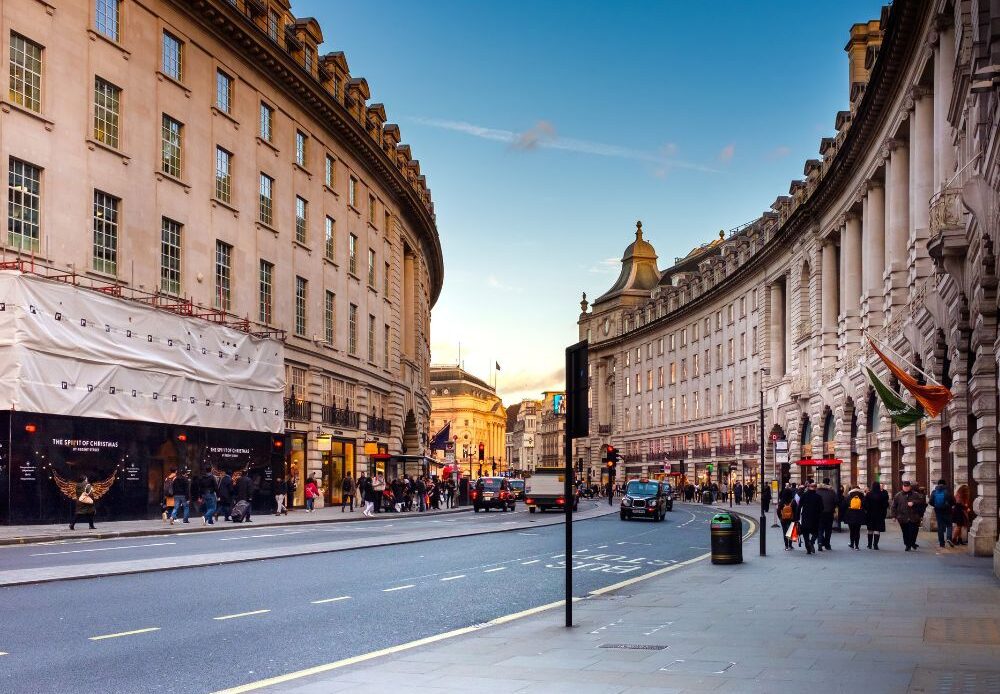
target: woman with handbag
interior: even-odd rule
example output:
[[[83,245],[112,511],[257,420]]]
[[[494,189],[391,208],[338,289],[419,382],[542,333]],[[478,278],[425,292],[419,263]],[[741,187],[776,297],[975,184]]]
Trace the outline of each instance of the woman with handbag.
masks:
[[[74,530],[77,521],[85,518],[89,524],[89,529],[95,529],[94,522],[94,517],[96,512],[92,486],[85,475],[81,475],[76,486],[76,498],[74,504],[74,516],[70,524],[69,529]]]

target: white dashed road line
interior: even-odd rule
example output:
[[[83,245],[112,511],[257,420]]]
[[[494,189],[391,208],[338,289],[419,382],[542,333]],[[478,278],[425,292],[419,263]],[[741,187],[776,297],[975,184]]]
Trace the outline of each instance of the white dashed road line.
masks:
[[[464,574],[460,574],[462,575],[458,575],[447,577],[442,578],[439,580],[444,581],[450,581],[464,578],[467,576]]]
[[[87,549],[71,550],[48,552],[31,554],[32,557],[40,556],[61,555],[76,553],[95,552],[127,549],[151,547],[170,545],[175,545],[175,542],[164,542],[162,543],[154,543],[139,545],[132,545],[111,547]]]
[[[382,592],[392,592],[411,588],[415,587],[415,584],[406,584],[408,585],[399,586],[382,590]]]
[[[350,599],[350,596],[341,596],[339,597],[329,598],[312,601],[311,600],[311,604],[323,604],[341,601]]]
[[[530,561],[522,562],[521,565],[528,565],[538,563],[542,560],[535,559]]]
[[[502,567],[497,567],[485,570],[484,573],[488,573],[501,571],[506,569],[507,567],[500,566]]]
[[[149,627],[151,628],[146,628],[122,632],[104,635],[89,637],[88,640],[97,641],[116,638],[152,632],[159,631],[160,627]]]
[[[245,617],[268,613],[272,610],[268,609],[263,609],[247,612],[234,614],[215,617],[213,619],[217,621],[227,620],[237,618]]]

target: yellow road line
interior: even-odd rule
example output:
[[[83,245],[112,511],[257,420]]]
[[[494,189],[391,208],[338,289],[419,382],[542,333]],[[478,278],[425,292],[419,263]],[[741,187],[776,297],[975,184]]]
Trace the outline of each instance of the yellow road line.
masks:
[[[269,609],[262,609],[253,611],[222,616],[212,618],[215,620],[219,621],[261,614],[268,613],[272,610]]]
[[[311,604],[322,604],[329,603],[346,600],[350,599],[350,596],[339,596],[341,597],[330,598],[311,601]]]
[[[145,628],[123,632],[89,637],[90,638],[87,640],[96,641],[121,637],[159,631],[160,627],[151,627],[149,628]],[[0,654],[1,655],[7,655],[5,654]]]

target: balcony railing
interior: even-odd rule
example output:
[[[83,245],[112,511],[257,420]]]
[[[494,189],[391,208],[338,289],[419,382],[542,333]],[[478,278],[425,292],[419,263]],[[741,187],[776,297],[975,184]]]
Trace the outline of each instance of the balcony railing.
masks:
[[[612,425],[608,424],[600,424],[598,427],[598,431],[599,435],[610,435],[612,432]]]
[[[687,449],[681,449],[679,450],[670,450],[665,453],[665,458],[672,460],[679,460],[687,458]]]
[[[284,410],[285,418],[289,420],[304,421],[310,421],[311,415],[312,403],[309,401],[291,398],[284,398]]]
[[[360,417],[360,413],[344,408],[339,408],[334,405],[324,405],[321,409],[321,419],[322,423],[332,426],[338,426],[355,429],[359,428]]]
[[[755,454],[759,453],[759,442],[754,441],[752,442],[746,442],[741,444],[741,454]]]
[[[371,433],[387,435],[391,433],[391,425],[390,421],[382,417],[378,417],[373,414],[367,417],[367,431]]]
[[[734,444],[730,444],[726,445],[721,445],[716,447],[716,454],[719,456],[728,456],[735,455],[736,451],[736,448]]]
[[[696,458],[706,458],[712,456],[712,447],[696,447],[692,449],[692,456]]]

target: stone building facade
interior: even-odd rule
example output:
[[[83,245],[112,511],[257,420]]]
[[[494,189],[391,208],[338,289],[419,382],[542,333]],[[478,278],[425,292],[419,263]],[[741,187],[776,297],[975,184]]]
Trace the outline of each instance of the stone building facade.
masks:
[[[764,410],[764,432],[788,441],[793,479],[814,469],[795,465],[797,460],[838,459],[840,481],[869,484],[879,480],[895,491],[903,478],[931,487],[939,477],[970,491],[976,517],[970,533],[970,553],[997,557],[997,420],[998,364],[996,239],[1000,222],[1000,16],[988,4],[959,0],[901,0],[883,9],[880,18],[851,26],[846,47],[850,64],[848,108],[836,114],[833,134],[820,140],[818,156],[805,162],[803,174],[761,217],[694,251],[663,272],[640,230],[623,258],[621,278],[591,306],[584,300],[579,318],[580,337],[591,341],[592,433],[580,446],[595,461],[609,442],[625,454],[624,471],[662,471],[661,462],[700,476],[726,462],[751,479],[759,465],[760,409]],[[951,388],[954,398],[941,416],[898,431],[882,410],[860,367],[865,362],[893,387],[899,387],[867,345],[866,334],[884,342],[915,377],[927,375]],[[771,446],[766,445],[766,471],[774,470]]]
[[[431,407],[431,429],[436,432],[450,422],[452,439],[455,445],[455,457],[462,471],[472,477],[504,471],[505,435],[507,423],[507,413],[495,388],[456,365],[433,365],[431,369],[430,385]],[[483,463],[479,462],[479,444],[483,445]]]
[[[6,260],[21,258],[101,283],[146,292],[157,306],[286,336],[286,407],[288,473],[301,482],[309,472],[322,476],[324,489],[339,490],[338,476],[364,466],[363,449],[366,441],[382,452],[424,454],[430,413],[429,315],[443,284],[443,260],[430,193],[420,167],[381,104],[371,102],[367,80],[351,74],[343,52],[318,53],[324,34],[315,19],[295,17],[287,0],[22,1],[5,3],[0,24],[0,47],[9,64],[9,82],[0,99],[0,172],[7,183],[6,232],[0,240]]]
[[[537,400],[525,399],[508,408],[508,425],[506,435],[507,458],[510,470],[517,473],[530,473],[534,471],[536,463],[536,441],[540,423],[542,402]]]

